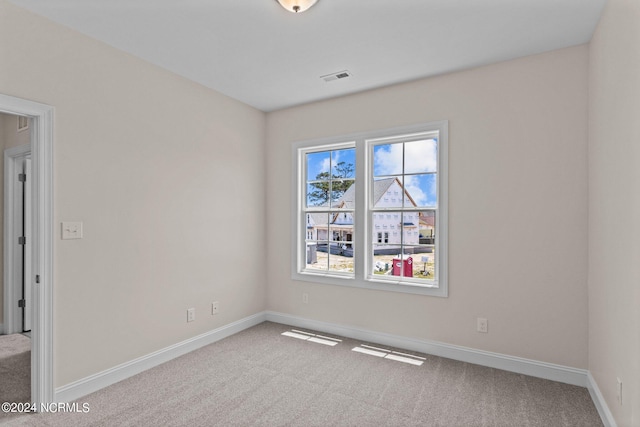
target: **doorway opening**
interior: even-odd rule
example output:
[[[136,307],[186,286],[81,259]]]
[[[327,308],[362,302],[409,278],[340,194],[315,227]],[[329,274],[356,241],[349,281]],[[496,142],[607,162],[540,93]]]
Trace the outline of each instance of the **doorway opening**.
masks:
[[[5,171],[12,168],[14,174],[28,167],[30,158],[31,174],[25,178],[21,196],[29,201],[22,205],[16,195],[20,191],[8,186],[12,179],[5,179],[5,193],[11,193],[13,212],[8,214],[5,208],[4,265],[5,273],[3,283],[3,333],[20,333],[31,327],[31,353],[30,360],[31,380],[30,389],[31,401],[38,408],[45,404],[54,402],[53,365],[53,283],[53,212],[52,208],[53,192],[53,107],[18,98],[0,94],[0,113],[19,116],[18,126],[29,127],[29,143],[5,154]],[[10,236],[20,231],[23,235],[26,247],[13,251]],[[7,276],[7,266],[14,276],[17,270],[21,270],[24,283],[20,287],[10,286],[16,278]],[[15,214],[15,210],[22,212],[29,210],[24,216],[22,227],[13,223],[8,228],[7,223],[11,217],[17,222],[23,213]],[[14,307],[14,296],[7,293],[21,295],[18,299],[25,307]],[[30,308],[25,310],[28,300]],[[15,179],[20,182],[20,176]],[[12,259],[7,261],[7,255]]]
[[[5,326],[5,334],[16,333],[24,333],[30,337],[33,320],[33,300],[32,283],[29,279],[32,275],[32,239],[31,226],[33,222],[32,211],[32,198],[30,181],[32,177],[31,170],[31,142],[16,146],[11,146],[13,141],[7,137],[7,122],[13,122],[21,116],[9,116],[4,114],[0,116],[3,121],[3,127],[5,131],[4,170],[4,195],[3,199],[4,229],[3,237],[4,245],[3,268],[4,272],[5,300],[4,308]],[[29,135],[20,135],[23,140],[27,139]]]
[[[0,384],[0,391],[8,402],[28,402],[31,398],[31,337],[33,301],[30,278],[31,242],[30,227],[33,221],[31,214],[31,189],[27,182],[31,174],[30,169],[31,146],[30,141],[29,119],[25,117],[0,113],[0,146],[4,152],[4,162],[0,165],[2,178],[4,182],[4,193],[0,201],[0,214],[3,218],[4,227],[1,233],[3,241],[3,254],[0,269],[3,273],[3,279],[0,283],[0,297],[3,301],[0,319],[4,335],[0,336],[0,367],[3,373],[3,380]]]

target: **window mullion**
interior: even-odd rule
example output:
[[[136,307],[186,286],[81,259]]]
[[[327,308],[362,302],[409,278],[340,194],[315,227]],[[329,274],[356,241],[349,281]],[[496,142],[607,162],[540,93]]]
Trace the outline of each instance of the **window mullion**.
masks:
[[[370,260],[368,252],[368,248],[371,243],[367,237],[368,223],[370,221],[369,206],[368,182],[367,180],[369,164],[368,159],[367,147],[363,138],[356,141],[356,170],[355,191],[356,207],[354,215],[354,239],[355,243],[354,260],[354,269],[355,277],[361,280],[365,279],[369,268]]]
[[[292,248],[298,248],[295,252],[294,261],[295,262],[294,271],[299,272],[304,269],[306,263],[306,230],[307,232],[306,192],[307,166],[304,160],[305,156],[303,151],[299,150],[297,154],[297,164],[295,165],[298,173],[296,185],[298,195],[297,196],[296,210],[294,218],[297,220],[297,228],[298,232],[293,236],[295,244]],[[298,233],[303,233],[305,234],[305,239],[301,242]],[[304,184],[300,185],[301,181]]]

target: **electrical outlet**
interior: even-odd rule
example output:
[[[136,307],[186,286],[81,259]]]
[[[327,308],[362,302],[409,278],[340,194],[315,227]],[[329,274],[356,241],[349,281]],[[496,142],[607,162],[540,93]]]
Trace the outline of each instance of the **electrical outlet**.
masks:
[[[219,313],[219,301],[218,303],[217,301],[212,303],[212,307],[211,314],[214,315],[215,315]]]
[[[617,395],[617,399],[620,405],[622,405],[622,382],[620,378],[617,378],[617,389],[616,387]]]
[[[309,294],[305,292],[305,293],[302,294],[302,300],[304,304],[308,304],[309,300]]]
[[[195,308],[189,308],[187,311],[187,322],[193,322],[195,319]]]
[[[62,239],[83,239],[83,222],[62,222]]]
[[[483,333],[488,333],[488,320],[485,318],[479,318],[481,317],[477,318],[477,331]]]

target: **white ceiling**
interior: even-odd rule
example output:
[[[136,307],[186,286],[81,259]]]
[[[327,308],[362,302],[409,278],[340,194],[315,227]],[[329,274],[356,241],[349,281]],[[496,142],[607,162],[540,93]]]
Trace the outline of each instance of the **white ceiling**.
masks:
[[[286,11],[274,0],[12,0],[13,3],[264,111],[268,111],[388,85],[585,43],[590,40],[606,0],[321,0],[307,12],[297,15]],[[325,83],[319,76],[347,69],[353,74],[351,78]]]

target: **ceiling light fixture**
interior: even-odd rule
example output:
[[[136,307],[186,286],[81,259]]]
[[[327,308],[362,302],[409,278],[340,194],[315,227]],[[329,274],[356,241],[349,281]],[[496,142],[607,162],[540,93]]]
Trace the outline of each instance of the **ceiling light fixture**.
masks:
[[[294,13],[304,12],[315,4],[319,0],[277,0],[280,5],[287,10]]]

